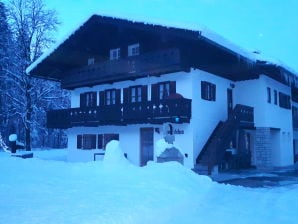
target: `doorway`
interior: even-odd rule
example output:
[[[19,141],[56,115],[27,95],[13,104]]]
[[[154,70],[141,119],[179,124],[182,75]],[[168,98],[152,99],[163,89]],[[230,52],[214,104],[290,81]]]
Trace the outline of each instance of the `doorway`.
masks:
[[[140,164],[141,166],[145,166],[146,165],[148,161],[153,160],[153,154],[154,145],[153,147],[154,139],[154,129],[152,128],[140,128]]]

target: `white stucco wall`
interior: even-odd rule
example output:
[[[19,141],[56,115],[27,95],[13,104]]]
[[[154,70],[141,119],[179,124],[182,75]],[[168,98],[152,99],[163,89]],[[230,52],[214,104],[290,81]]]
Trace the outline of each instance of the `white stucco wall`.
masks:
[[[258,79],[236,82],[234,93],[234,100],[235,104],[242,104],[254,107],[254,111],[255,127],[267,127],[280,130],[277,134],[275,130],[271,135],[272,139],[272,158],[273,166],[282,166],[291,165],[293,162],[293,148],[292,141],[293,137],[292,120],[292,111],[288,109],[282,108],[279,105],[279,98],[276,106],[274,103],[274,90],[290,95],[291,95],[291,88],[280,83],[262,74]],[[267,103],[267,87],[271,88],[271,103]]]
[[[223,78],[200,70],[192,70],[192,87],[193,91],[192,100],[192,123],[194,131],[193,141],[194,143],[194,164],[196,158],[207,141],[210,135],[213,131],[219,121],[223,121],[227,119],[227,90],[233,82],[229,80]],[[216,85],[216,101],[208,101],[201,98],[201,81],[206,81],[212,83]]]

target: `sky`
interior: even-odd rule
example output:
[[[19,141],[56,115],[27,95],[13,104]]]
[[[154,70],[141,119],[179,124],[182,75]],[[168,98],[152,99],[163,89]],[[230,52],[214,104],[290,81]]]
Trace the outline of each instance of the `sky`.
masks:
[[[192,24],[193,26],[206,27],[244,49],[248,51],[258,51],[267,58],[274,60],[278,60],[283,64],[298,72],[298,16],[297,11],[298,5],[298,1],[294,0],[186,0],[74,0],[45,0],[47,7],[56,10],[61,23],[57,36],[57,41],[61,40],[75,29],[93,13],[115,16],[121,18],[130,18],[136,21],[148,21],[161,24],[174,23],[182,26]]]

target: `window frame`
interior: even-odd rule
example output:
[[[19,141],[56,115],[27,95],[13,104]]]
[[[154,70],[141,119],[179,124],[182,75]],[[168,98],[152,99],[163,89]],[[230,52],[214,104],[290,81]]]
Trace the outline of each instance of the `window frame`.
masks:
[[[140,55],[140,45],[139,43],[135,43],[135,44],[128,45],[128,57],[130,57]]]
[[[119,47],[117,48],[110,49],[110,60],[116,60],[120,59],[121,55],[121,48]]]
[[[201,81],[201,99],[209,101],[216,101],[216,84],[206,81]]]

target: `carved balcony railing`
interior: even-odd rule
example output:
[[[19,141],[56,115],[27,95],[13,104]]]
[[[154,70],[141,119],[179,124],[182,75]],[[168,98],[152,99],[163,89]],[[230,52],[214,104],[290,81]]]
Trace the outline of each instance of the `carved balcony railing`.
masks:
[[[180,51],[174,48],[172,49],[160,50],[158,51],[145,53],[140,55],[123,58],[116,60],[109,60],[69,71],[65,74],[64,78],[61,83],[63,88],[70,89],[78,87],[87,86],[91,86],[102,83],[106,82],[110,82],[122,80],[133,79],[150,75],[157,75],[184,70],[181,60]]]
[[[72,127],[81,126],[117,125],[138,124],[142,123],[161,124],[166,122],[183,123],[189,123],[191,116],[191,99],[173,99],[163,100],[156,102],[151,101],[136,103],[114,105],[93,107],[75,108],[51,111],[47,112],[47,126],[50,128],[59,128],[64,129]]]

